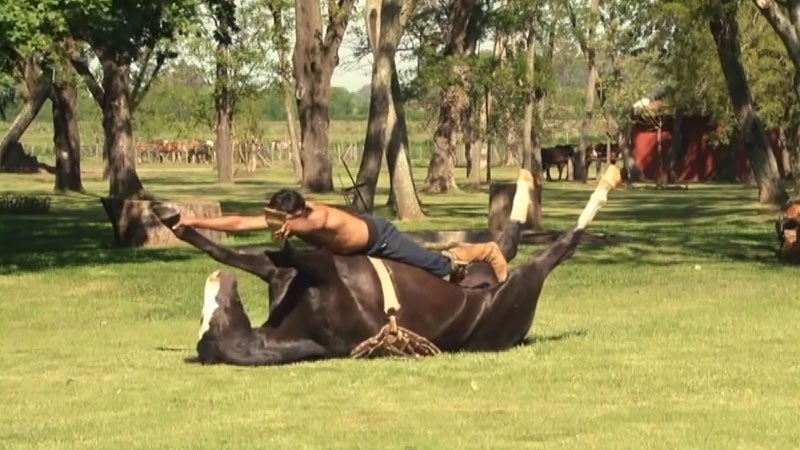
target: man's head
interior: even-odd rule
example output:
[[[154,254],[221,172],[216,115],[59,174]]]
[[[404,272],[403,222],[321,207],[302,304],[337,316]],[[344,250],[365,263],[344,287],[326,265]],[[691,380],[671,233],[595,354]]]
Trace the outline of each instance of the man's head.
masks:
[[[267,207],[284,212],[292,216],[298,216],[306,212],[307,208],[305,200],[301,194],[291,189],[282,189],[272,195],[269,201]]]

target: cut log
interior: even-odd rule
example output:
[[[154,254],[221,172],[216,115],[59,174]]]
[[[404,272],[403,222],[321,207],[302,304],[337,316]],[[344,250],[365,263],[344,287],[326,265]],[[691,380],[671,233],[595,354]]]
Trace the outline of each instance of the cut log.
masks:
[[[118,246],[125,247],[163,247],[183,244],[172,231],[163,225],[151,210],[152,201],[142,200],[128,200],[109,197],[100,199],[111,222],[115,239]],[[221,208],[219,202],[193,202],[175,204],[180,210],[181,215],[189,217],[215,217],[221,215]],[[201,230],[196,230],[209,239],[218,243],[225,237],[225,233],[211,230]]]
[[[499,182],[490,184],[489,199],[489,230],[496,232],[502,231],[508,223],[517,186],[515,182]],[[532,200],[528,207],[527,218],[522,228],[525,230],[532,230],[534,222],[534,205]],[[533,199],[533,194],[530,198]]]

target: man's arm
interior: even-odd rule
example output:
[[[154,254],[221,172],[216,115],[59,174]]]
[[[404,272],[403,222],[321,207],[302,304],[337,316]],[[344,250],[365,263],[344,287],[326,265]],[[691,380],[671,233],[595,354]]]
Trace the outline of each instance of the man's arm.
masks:
[[[186,226],[196,228],[206,229],[229,232],[268,229],[269,227],[265,217],[263,215],[253,216],[227,215],[229,216],[224,216],[209,218],[201,218],[181,217],[180,221],[173,228],[180,226]]]

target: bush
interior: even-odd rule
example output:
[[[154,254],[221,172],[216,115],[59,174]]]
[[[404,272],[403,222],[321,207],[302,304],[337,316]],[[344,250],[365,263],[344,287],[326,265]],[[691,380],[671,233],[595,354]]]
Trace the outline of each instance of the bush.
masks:
[[[0,214],[43,214],[49,212],[51,200],[50,197],[39,195],[25,195],[3,194],[0,197]]]

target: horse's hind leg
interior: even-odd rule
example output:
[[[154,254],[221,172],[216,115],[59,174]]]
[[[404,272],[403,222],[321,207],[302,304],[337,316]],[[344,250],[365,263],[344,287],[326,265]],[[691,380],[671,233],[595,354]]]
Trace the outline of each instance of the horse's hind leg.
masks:
[[[531,195],[536,187],[533,175],[527,169],[521,169],[518,176],[516,191],[512,203],[512,209],[509,217],[509,221],[496,241],[504,257],[509,261],[513,259],[516,255],[520,236],[521,226],[527,219],[528,210],[531,199]]]
[[[562,235],[543,253],[532,263],[538,265],[547,273],[560,263],[572,256],[584,233],[586,228],[606,202],[608,193],[621,182],[620,170],[615,166],[610,166],[602,177],[585,208],[582,212],[574,229]]]

